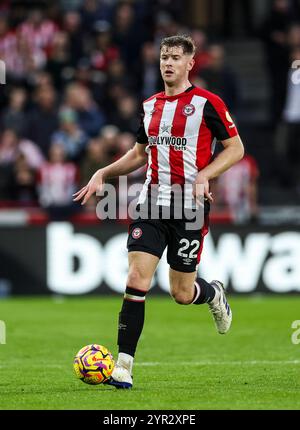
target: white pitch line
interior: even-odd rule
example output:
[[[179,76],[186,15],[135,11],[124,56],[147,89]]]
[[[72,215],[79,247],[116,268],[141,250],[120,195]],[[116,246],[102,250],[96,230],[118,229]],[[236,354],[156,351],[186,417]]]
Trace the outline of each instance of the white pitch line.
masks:
[[[253,366],[261,364],[262,365],[273,365],[296,364],[300,364],[300,360],[263,360],[241,361],[192,361],[186,362],[182,361],[170,363],[165,362],[155,361],[138,362],[133,365],[143,367],[148,367],[163,366],[167,367],[182,366]],[[67,367],[62,364],[43,364],[42,369],[64,369]],[[15,367],[17,363],[11,363],[11,365],[0,365],[0,369],[6,369],[10,367],[10,366]],[[30,366],[30,368],[37,369],[41,369],[42,366]],[[26,368],[23,362],[23,368]]]
[[[192,365],[196,366],[215,365],[256,365],[260,364],[264,365],[264,364],[268,365],[295,364],[300,364],[300,360],[280,361],[257,360],[249,361],[216,361],[212,360],[210,361],[185,362],[167,363],[169,362],[147,362],[135,363],[135,366],[170,366],[187,365],[192,366]]]
[[[287,364],[296,365],[300,365],[300,360],[281,360],[276,361],[266,360],[239,361],[216,361],[210,360],[212,361],[183,362],[170,362],[172,363],[164,362],[139,362],[135,363],[135,366],[142,367],[149,367],[162,366],[166,367],[183,366],[204,366],[229,365],[233,366],[242,365],[289,365]],[[66,366],[61,364],[43,364],[42,369],[49,368],[66,369]],[[16,366],[16,362],[5,365],[0,365],[0,369],[3,369]],[[30,365],[30,363],[27,365],[31,368],[41,368],[41,366],[37,365]],[[23,362],[22,367],[26,369],[26,363]]]

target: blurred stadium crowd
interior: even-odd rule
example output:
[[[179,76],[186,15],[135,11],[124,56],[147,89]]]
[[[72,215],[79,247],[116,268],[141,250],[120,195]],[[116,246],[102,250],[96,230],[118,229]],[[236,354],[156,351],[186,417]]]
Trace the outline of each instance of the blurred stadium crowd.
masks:
[[[240,95],[235,70],[226,63],[226,50],[218,41],[211,38],[200,28],[190,28],[182,23],[184,1],[164,0],[147,1],[87,0],[62,0],[55,2],[18,2],[22,7],[13,7],[13,1],[5,0],[0,4],[0,58],[6,65],[6,84],[0,86],[0,205],[28,207],[41,205],[53,219],[65,218],[81,210],[94,211],[95,199],[85,210],[72,203],[72,194],[80,185],[85,184],[96,170],[118,158],[133,146],[140,119],[141,101],[163,88],[159,68],[159,46],[161,38],[179,33],[190,33],[197,43],[196,63],[191,76],[191,81],[221,95],[238,122]],[[282,171],[283,181],[287,187],[300,181],[300,85],[294,85],[289,78],[292,60],[300,59],[299,3],[286,0],[276,0],[257,33],[265,45],[266,64],[272,89],[269,110],[271,124],[276,124],[281,117],[287,125],[288,134],[286,156]],[[227,207],[235,213],[235,220],[249,220],[257,215],[257,181],[259,174],[258,162],[248,154],[241,162],[213,186],[217,204]],[[143,182],[144,168],[130,176],[131,181]]]

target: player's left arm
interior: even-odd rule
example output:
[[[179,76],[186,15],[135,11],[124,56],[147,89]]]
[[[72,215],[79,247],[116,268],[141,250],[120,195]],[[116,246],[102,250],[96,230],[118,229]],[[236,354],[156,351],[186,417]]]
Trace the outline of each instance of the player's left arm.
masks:
[[[223,100],[213,94],[204,106],[203,116],[206,125],[211,132],[213,137],[220,141],[224,147],[224,150],[209,164],[198,173],[195,183],[194,192],[195,196],[203,194],[209,201],[213,201],[212,195],[209,191],[209,181],[212,179],[217,177],[227,170],[244,157],[244,146],[242,142],[237,129],[233,121]],[[201,187],[197,189],[197,185],[201,185]]]
[[[195,183],[204,185],[204,191],[205,197],[212,201],[214,200],[209,192],[209,181],[217,177],[223,173],[243,158],[244,154],[244,146],[239,135],[227,139],[220,142],[224,145],[224,149],[212,162],[199,172],[196,179]]]

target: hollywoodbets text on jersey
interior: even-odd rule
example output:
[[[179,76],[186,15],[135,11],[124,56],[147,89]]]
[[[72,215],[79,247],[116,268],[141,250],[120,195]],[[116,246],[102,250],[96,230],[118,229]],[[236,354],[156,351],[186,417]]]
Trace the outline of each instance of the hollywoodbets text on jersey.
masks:
[[[176,151],[181,151],[186,150],[187,140],[188,139],[184,137],[164,136],[149,136],[148,141],[150,146],[160,145],[173,146]]]

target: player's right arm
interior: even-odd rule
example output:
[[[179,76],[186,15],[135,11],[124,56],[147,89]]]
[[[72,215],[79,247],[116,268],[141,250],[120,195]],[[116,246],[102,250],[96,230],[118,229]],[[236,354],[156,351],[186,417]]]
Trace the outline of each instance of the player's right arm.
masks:
[[[147,144],[136,143],[134,147],[118,160],[115,162],[95,172],[95,173],[91,178],[87,185],[86,185],[74,194],[74,201],[78,201],[82,200],[82,205],[84,205],[93,194],[101,192],[106,179],[108,179],[119,176],[126,175],[136,170],[146,164],[148,157],[145,151]]]

